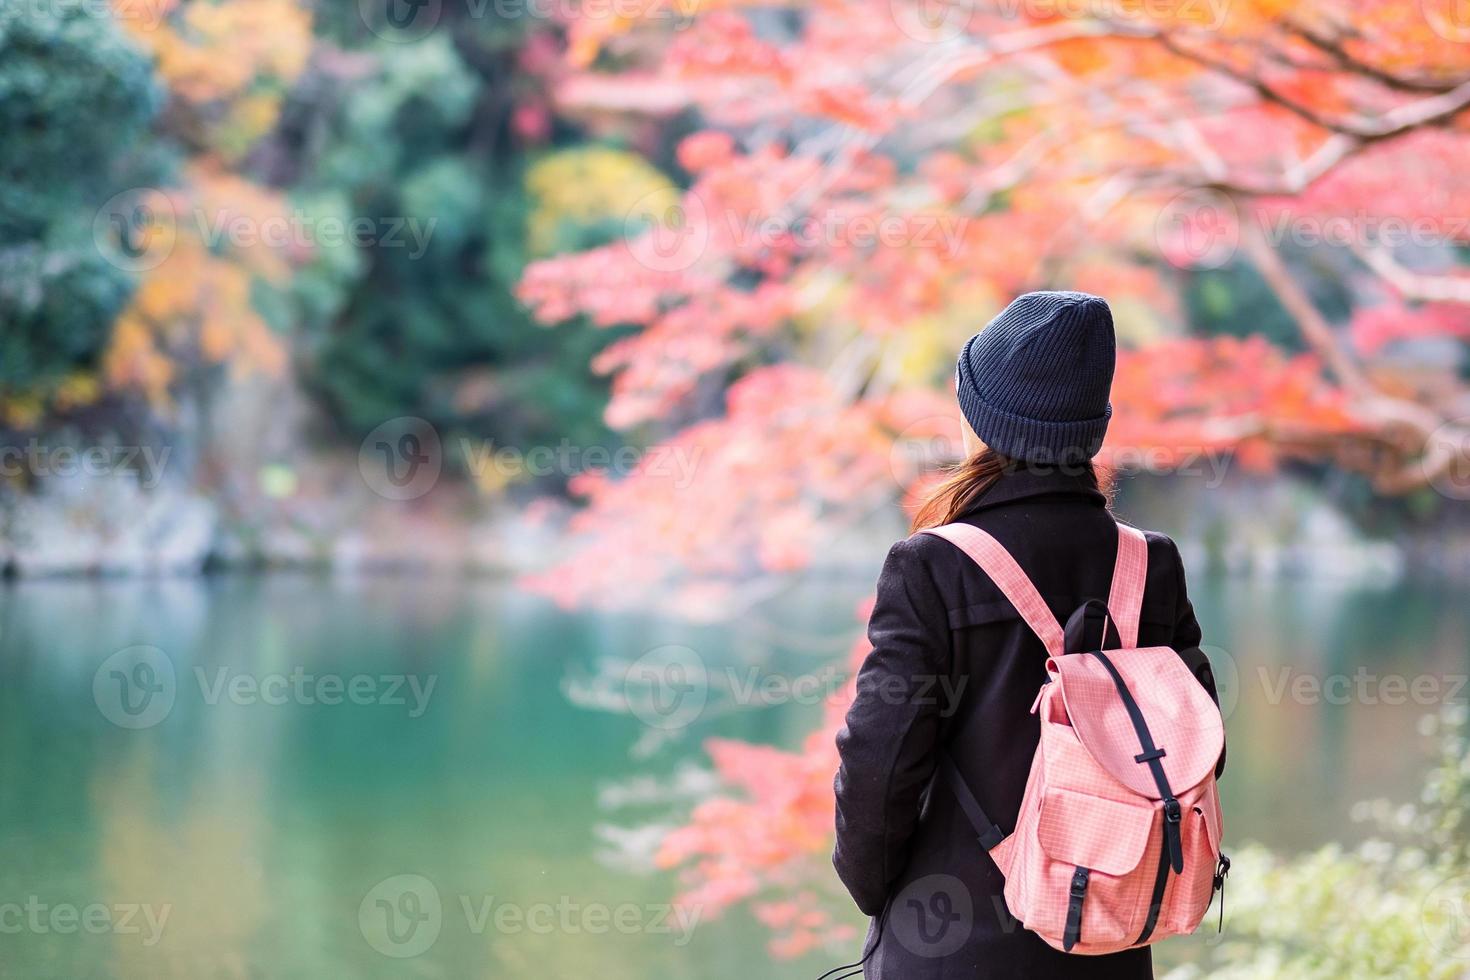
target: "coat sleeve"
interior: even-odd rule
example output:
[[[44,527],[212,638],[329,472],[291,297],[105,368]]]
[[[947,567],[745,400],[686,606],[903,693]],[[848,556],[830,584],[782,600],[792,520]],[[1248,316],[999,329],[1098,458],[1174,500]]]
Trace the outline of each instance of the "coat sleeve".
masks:
[[[1166,539],[1173,562],[1176,579],[1176,611],[1173,635],[1170,645],[1179,652],[1199,647],[1202,641],[1202,633],[1189,598],[1182,560],[1176,544],[1172,540]]]
[[[872,647],[858,674],[856,698],[836,739],[841,764],[835,781],[837,842],[833,858],[835,869],[860,909],[869,916],[878,916],[885,905],[890,884],[902,873],[920,811],[921,798],[933,774],[944,706],[936,695],[953,664],[947,608],[919,551],[938,539],[915,537],[894,545],[885,560],[867,633]]]

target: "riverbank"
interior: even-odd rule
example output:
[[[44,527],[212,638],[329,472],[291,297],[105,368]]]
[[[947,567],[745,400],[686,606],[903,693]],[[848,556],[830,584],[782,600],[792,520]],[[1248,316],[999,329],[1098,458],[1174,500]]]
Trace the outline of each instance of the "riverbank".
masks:
[[[482,575],[517,575],[546,567],[569,553],[575,543],[563,532],[572,507],[560,500],[513,504],[446,475],[428,492],[409,500],[388,500],[360,478],[351,459],[337,458],[284,472],[265,469],[246,493],[238,483],[214,494],[168,482],[146,487],[134,474],[75,475],[48,480],[37,493],[0,495],[0,572],[14,578],[91,575],[191,575],[217,569],[305,569],[349,573],[412,569]],[[1127,476],[1119,480],[1118,513],[1175,536],[1190,568],[1263,579],[1287,578],[1389,580],[1420,574],[1470,583],[1470,530],[1449,507],[1447,517],[1409,528],[1366,530],[1319,488],[1291,475],[1235,475],[1217,484],[1182,476]],[[818,564],[826,571],[871,569],[890,542],[906,533],[897,510],[839,534]]]

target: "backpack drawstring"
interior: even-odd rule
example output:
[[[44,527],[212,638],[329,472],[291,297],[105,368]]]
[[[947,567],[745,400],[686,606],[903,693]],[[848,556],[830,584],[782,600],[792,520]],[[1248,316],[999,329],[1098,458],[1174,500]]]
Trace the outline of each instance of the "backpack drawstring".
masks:
[[[1217,933],[1223,933],[1223,920],[1225,901],[1225,885],[1231,865],[1229,857],[1222,853],[1219,857],[1212,887],[1219,892],[1219,917]]]
[[[866,951],[861,959],[855,963],[832,968],[816,980],[848,980],[861,974],[865,965],[871,958],[877,950],[882,941],[884,925],[894,897],[890,896],[877,920],[876,939],[871,948]],[[839,976],[833,978],[833,974],[840,974]],[[845,973],[840,971],[854,971]]]

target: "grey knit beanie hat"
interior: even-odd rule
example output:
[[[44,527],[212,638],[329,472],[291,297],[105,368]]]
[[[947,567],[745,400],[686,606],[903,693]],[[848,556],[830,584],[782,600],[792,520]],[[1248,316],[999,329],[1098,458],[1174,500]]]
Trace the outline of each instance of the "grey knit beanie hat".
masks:
[[[1111,415],[1110,390],[1117,356],[1111,309],[1102,298],[1082,292],[1040,291],[1020,296],[966,343],[958,359],[956,386],[960,408],[974,431],[989,447],[1011,458],[1045,464],[1075,464],[1092,458],[1100,450]]]

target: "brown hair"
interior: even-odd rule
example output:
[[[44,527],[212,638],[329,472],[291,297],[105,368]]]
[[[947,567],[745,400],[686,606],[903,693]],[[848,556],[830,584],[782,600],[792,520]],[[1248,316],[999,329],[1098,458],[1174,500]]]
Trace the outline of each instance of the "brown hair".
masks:
[[[969,511],[993,485],[1023,464],[988,447],[984,447],[966,459],[955,465],[946,479],[931,492],[917,510],[910,528],[913,532],[950,523]],[[1080,465],[1080,470],[1092,488],[1107,495],[1111,491],[1110,482],[1090,460]]]

